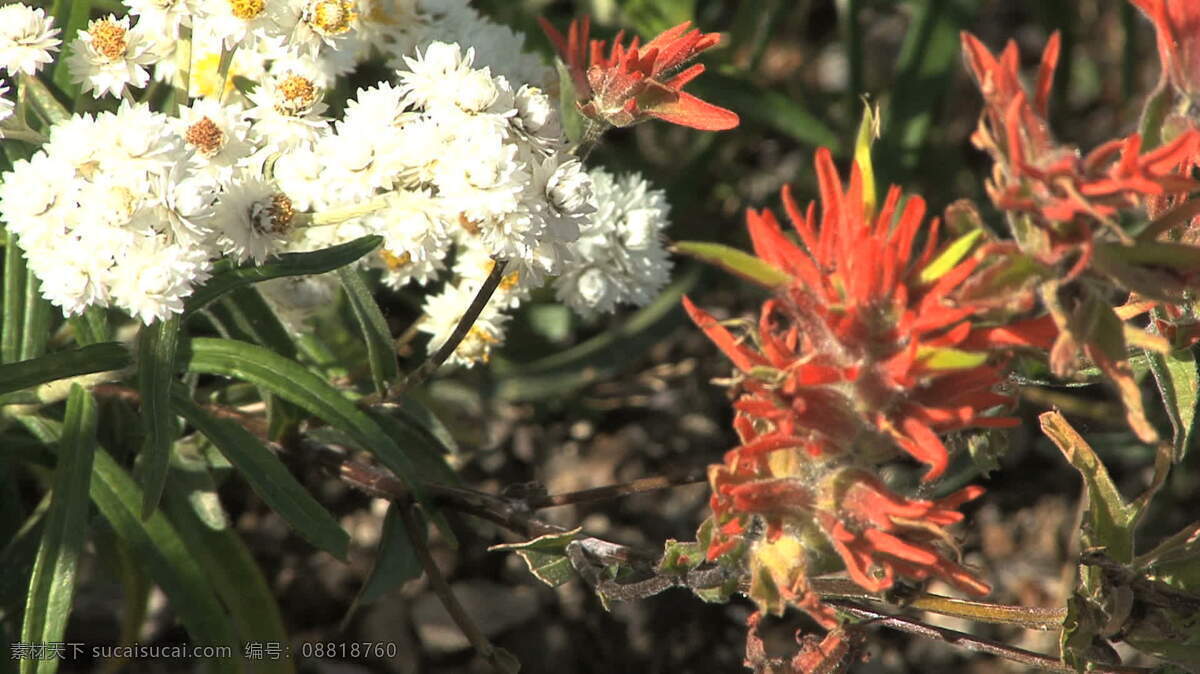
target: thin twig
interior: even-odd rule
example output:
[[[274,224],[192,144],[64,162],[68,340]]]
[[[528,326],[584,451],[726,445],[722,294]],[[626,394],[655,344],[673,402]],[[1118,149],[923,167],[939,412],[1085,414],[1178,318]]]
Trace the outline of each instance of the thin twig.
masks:
[[[969,651],[985,653],[1051,672],[1074,673],[1076,669],[1056,658],[950,629],[932,626],[913,619],[885,614],[842,600],[827,600],[830,604],[850,615],[864,620],[873,625],[877,625],[946,643]],[[1145,668],[1098,665],[1088,671],[1097,674],[1145,674],[1155,670]]]
[[[389,397],[395,397],[407,389],[420,384],[437,370],[454,352],[469,332],[502,280],[507,261],[493,258],[494,262],[492,269],[449,337],[439,349],[389,393]]]
[[[559,494],[531,496],[524,499],[524,503],[532,510],[536,510],[610,500],[636,494],[704,482],[707,478],[704,471],[699,469],[673,476],[660,476],[641,478],[624,484],[612,485]]]
[[[505,674],[509,671],[499,660],[498,653],[458,600],[430,554],[421,525],[415,517],[411,505],[398,505],[397,507],[410,541],[430,583],[433,590],[451,617],[479,655],[489,662],[495,671]]]
[[[1066,608],[1051,608],[1016,606],[958,599],[931,593],[923,593],[910,600],[903,602],[903,607],[911,609],[985,623],[1012,625],[1027,629],[1051,631],[1060,629],[1066,616]],[[865,590],[847,578],[818,577],[810,580],[811,588],[825,600],[835,599],[887,603],[885,598]]]

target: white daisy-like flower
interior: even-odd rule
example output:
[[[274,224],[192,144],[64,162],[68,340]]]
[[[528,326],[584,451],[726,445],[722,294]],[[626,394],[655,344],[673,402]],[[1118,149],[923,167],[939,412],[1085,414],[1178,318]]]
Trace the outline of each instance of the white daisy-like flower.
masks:
[[[222,181],[227,181],[231,178],[237,163],[250,155],[255,147],[247,140],[250,124],[242,104],[234,102],[224,104],[212,99],[200,99],[187,106],[179,108],[179,117],[172,122],[188,148],[193,151],[192,162],[199,171]]]
[[[419,324],[419,331],[432,335],[428,346],[430,353],[434,352],[444,344],[454,330],[462,316],[474,299],[479,287],[478,283],[465,281],[455,284],[448,284],[441,293],[427,296],[423,306],[425,318]],[[485,306],[466,336],[447,360],[447,365],[458,365],[470,367],[480,362],[488,363],[493,349],[502,345],[505,336],[504,327],[510,317],[490,302]]]
[[[119,19],[110,14],[107,18],[90,21],[87,31],[81,30],[67,57],[67,62],[72,81],[81,84],[83,93],[91,91],[95,98],[108,94],[119,97],[126,86],[143,87],[149,82],[150,75],[145,66],[160,60],[161,56],[154,49],[154,44],[139,28],[131,29],[128,15]]]
[[[324,157],[318,154],[312,146],[300,146],[280,153],[273,163],[272,174],[279,187],[291,199],[295,210],[303,212],[328,208],[327,189],[322,177],[322,164]]]
[[[446,231],[441,211],[443,204],[428,192],[421,190],[397,190],[388,194],[388,207],[363,217],[363,223],[371,231],[384,236],[384,244],[380,252],[372,258],[372,265],[384,269],[383,282],[396,290],[412,281],[424,285],[433,279],[445,266],[444,261],[452,244],[452,239]]]
[[[298,72],[290,71],[277,76],[269,76],[248,96],[253,106],[246,114],[253,121],[251,127],[251,138],[261,143],[274,145],[282,149],[289,149],[299,145],[315,143],[321,136],[329,131],[329,119],[323,115],[328,106],[321,100],[324,92],[310,77]]]
[[[404,56],[407,69],[398,72],[402,88],[415,105],[425,108],[453,105],[463,89],[467,91],[464,97],[469,100],[487,96],[487,91],[481,93],[477,90],[482,86],[494,93],[494,85],[482,82],[485,76],[490,82],[490,73],[475,75],[472,66],[475,50],[468,48],[464,54],[459,44],[434,41],[427,45],[423,52],[418,49],[413,57]]]
[[[256,262],[262,262],[283,249],[293,232],[295,210],[291,200],[273,184],[262,177],[239,175],[218,198],[213,218],[214,225],[219,233],[218,242],[224,252],[241,261],[252,259]]]
[[[184,311],[184,301],[194,288],[210,278],[211,260],[203,249],[167,244],[157,236],[142,236],[124,250],[119,262],[111,271],[111,295],[115,304],[146,324]]]
[[[421,0],[419,6],[424,15],[429,17],[422,39],[449,42],[472,46],[474,50],[474,63],[477,68],[489,67],[493,74],[502,76],[511,81],[545,87],[556,83],[555,73],[537,53],[525,50],[525,36],[507,26],[498,24],[482,16],[469,4],[469,0]]]
[[[539,88],[527,85],[520,88],[514,96],[515,115],[510,120],[514,127],[525,136],[531,144],[544,152],[549,153],[565,147],[562,128],[556,103],[544,92]]]
[[[620,303],[644,305],[656,296],[669,279],[672,263],[662,244],[662,232],[668,223],[669,206],[662,190],[653,189],[643,177],[635,173],[616,176],[600,168],[590,170],[594,200],[597,210],[583,228],[576,244],[577,259],[555,283],[557,297],[581,315],[587,317],[611,311]]]
[[[279,0],[197,0],[196,11],[201,19],[200,23],[228,50],[237,46],[251,51],[258,39],[281,36],[282,32],[279,26]]]
[[[357,2],[353,0],[286,0],[286,9],[278,21],[282,29],[288,36],[288,44],[301,53],[314,57],[326,46],[332,51],[339,50],[344,40],[357,28],[358,22]]]
[[[56,37],[61,30],[53,26],[53,16],[46,16],[42,8],[33,9],[19,2],[0,7],[0,69],[5,69],[11,76],[20,73],[33,76],[45,65],[52,61],[51,51],[57,51],[61,41]]]

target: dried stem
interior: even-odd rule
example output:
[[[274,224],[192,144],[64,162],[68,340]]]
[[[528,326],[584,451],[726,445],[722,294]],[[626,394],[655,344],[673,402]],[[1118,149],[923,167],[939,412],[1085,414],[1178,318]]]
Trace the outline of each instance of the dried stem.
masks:
[[[398,503],[397,507],[409,539],[431,585],[433,590],[451,617],[479,655],[489,662],[495,671],[504,674],[510,670],[499,661],[499,654],[459,602],[433,559],[425,540],[425,533],[421,528],[421,524],[414,515],[412,506]]]
[[[842,600],[827,600],[830,604],[847,614],[865,621],[871,625],[877,625],[946,643],[967,650],[989,654],[1043,670],[1067,674],[1076,672],[1075,668],[1056,658],[953,630],[929,625],[913,619],[885,614]],[[1088,670],[1096,674],[1146,674],[1155,670],[1144,668],[1097,665]]]
[[[481,286],[472,302],[468,307],[449,337],[436,352],[389,393],[389,397],[395,397],[407,389],[420,384],[437,370],[454,352],[462,341],[468,334],[475,322],[501,282],[507,261],[493,258],[494,263],[491,271]]]
[[[536,510],[610,500],[626,496],[704,482],[707,478],[703,470],[695,470],[673,476],[658,476],[638,479],[627,483],[607,486],[559,494],[526,497],[523,501],[531,510]]]

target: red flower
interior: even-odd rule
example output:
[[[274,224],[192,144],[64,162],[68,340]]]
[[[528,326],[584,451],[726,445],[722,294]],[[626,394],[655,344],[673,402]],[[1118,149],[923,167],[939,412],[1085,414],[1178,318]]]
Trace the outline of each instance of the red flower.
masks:
[[[560,54],[572,77],[581,112],[590,119],[624,127],[651,117],[697,129],[714,131],[731,129],[738,125],[740,117],[732,111],[713,105],[682,91],[682,87],[705,71],[702,63],[680,69],[701,52],[718,44],[721,37],[716,33],[703,33],[697,29],[688,30],[691,22],[683,23],[662,33],[640,48],[637,36],[626,46],[621,45],[623,33],[618,33],[608,57],[604,54],[606,43],[602,40],[589,40],[590,22],[588,18],[572,22],[565,37],[544,18],[538,18],[541,26]]]
[[[1200,132],[1190,129],[1163,146],[1142,154],[1139,134],[1106,142],[1081,159],[1077,148],[1057,143],[1051,136],[1046,119],[1049,95],[1059,54],[1060,40],[1056,32],[1046,44],[1032,99],[1020,84],[1017,48],[1012,40],[997,58],[975,36],[964,32],[962,38],[966,61],[979,86],[986,104],[979,128],[971,138],[976,146],[992,154],[997,166],[986,188],[995,204],[1003,210],[1026,212],[1038,216],[1035,224],[1074,222],[1080,225],[1070,237],[1057,230],[1054,235],[1061,240],[1085,246],[1084,258],[1089,257],[1093,226],[1097,223],[1116,229],[1110,218],[1119,210],[1143,205],[1145,198],[1190,191],[1200,186],[1179,170],[1200,148]],[[1057,249],[1050,251],[1050,257],[1062,257]]]
[[[740,414],[757,422],[741,429],[743,445],[736,450],[740,461],[751,462],[778,449],[799,448],[814,456],[854,455],[882,461],[901,451],[930,466],[924,478],[930,481],[943,473],[949,458],[938,434],[973,426],[1005,426],[1017,423],[1013,418],[984,416],[982,411],[1010,401],[991,389],[1001,380],[998,367],[986,363],[987,354],[962,352],[956,348],[972,337],[974,327],[966,321],[978,308],[953,302],[952,294],[972,272],[978,262],[969,258],[932,277],[923,273],[940,254],[935,218],[919,251],[915,246],[925,213],[924,200],[912,195],[900,210],[900,190],[893,187],[878,214],[868,213],[857,168],[844,192],[829,151],[822,149],[815,156],[823,209],[819,225],[812,205],[803,215],[786,187],[783,200],[803,247],[789,239],[772,213],[748,211],[748,226],[757,256],[791,275],[794,281],[764,304],[753,339],[741,340],[685,298],[685,307],[694,320],[742,371],[742,395],[734,405]]]
[[[1175,88],[1186,96],[1194,99],[1200,96],[1200,4],[1193,0],[1129,0],[1152,20],[1156,28],[1158,50],[1164,74]]]

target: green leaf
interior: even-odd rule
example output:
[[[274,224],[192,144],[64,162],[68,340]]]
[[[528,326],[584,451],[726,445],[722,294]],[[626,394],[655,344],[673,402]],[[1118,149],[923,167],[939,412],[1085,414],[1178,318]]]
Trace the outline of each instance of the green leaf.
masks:
[[[988,361],[989,354],[985,352],[966,351],[950,347],[934,347],[926,345],[919,345],[917,354],[917,358],[927,369],[939,371],[969,369],[981,366]]]
[[[658,566],[658,571],[661,573],[682,575],[700,566],[706,559],[705,551],[698,542],[681,542],[674,539],[667,539],[664,544],[664,552]]]
[[[35,644],[62,641],[72,606],[78,561],[86,538],[88,506],[87,493],[91,482],[97,420],[95,402],[88,392],[76,385],[70,392],[54,476],[51,501],[30,583],[21,637],[23,642]],[[59,659],[38,660],[28,659],[21,662],[21,674],[57,672]]]
[[[286,253],[262,265],[248,265],[219,272],[202,287],[196,290],[186,303],[184,314],[189,315],[236,288],[275,278],[325,273],[351,263],[376,249],[383,241],[382,237],[371,235],[325,249],[304,253]]]
[[[376,391],[381,395],[386,395],[389,388],[399,375],[399,368],[391,334],[386,321],[375,300],[365,283],[360,272],[352,266],[344,266],[337,271],[351,307],[362,330],[368,353],[368,358]]]
[[[408,581],[419,577],[424,570],[409,539],[397,509],[403,506],[391,502],[384,520],[381,536],[371,571],[354,602],[356,606],[369,604]],[[427,532],[426,526],[419,526],[421,532]],[[420,517],[419,511],[413,516]]]
[[[100,306],[94,305],[87,308],[81,315],[67,318],[73,330],[76,342],[81,345],[89,345],[111,341],[113,338],[111,326],[108,319],[107,310]]]
[[[959,66],[959,32],[966,27],[976,9],[975,0],[909,0],[911,19],[899,54],[889,102],[884,113],[886,125],[877,157],[881,160],[879,179],[882,184],[897,182],[902,173],[915,167],[932,128],[942,99],[949,91]]]
[[[977,242],[984,234],[984,230],[979,229],[964,234],[956,239],[922,269],[918,277],[919,281],[924,284],[932,284],[956,267],[971,251]]]
[[[186,356],[189,372],[220,375],[244,380],[266,389],[272,393],[291,402],[349,434],[366,450],[372,452],[385,466],[408,485],[418,499],[424,501],[424,494],[414,479],[417,475],[412,461],[370,417],[331,385],[298,363],[259,346],[230,340],[207,338],[195,338],[187,345]]]
[[[196,557],[196,552],[185,545],[178,532],[161,510],[153,510],[147,519],[140,516],[145,497],[134,481],[107,452],[101,449],[96,454],[94,478],[91,487],[92,499],[120,537],[128,543],[142,561],[156,583],[168,597],[172,609],[189,634],[193,643],[200,645],[228,646],[234,654],[241,653],[230,620],[218,600]],[[222,672],[240,672],[239,657],[228,659],[212,659],[214,666]]]
[[[743,125],[754,124],[772,129],[807,145],[828,147],[834,154],[839,154],[843,144],[838,133],[797,100],[776,91],[766,89],[749,81],[715,72],[706,72],[703,76],[688,85],[696,91],[696,95],[717,105],[737,111],[743,120]]]
[[[685,320],[679,299],[699,281],[701,268],[695,266],[681,275],[655,300],[632,315],[623,323],[574,347],[530,363],[515,364],[496,359],[493,363],[495,382],[494,395],[506,401],[534,401],[560,397],[593,383],[615,375],[631,366],[638,356],[657,343]]]
[[[620,0],[621,12],[626,23],[631,25],[648,40],[659,33],[683,22],[695,19],[695,0]]]
[[[74,98],[78,96],[81,88],[79,84],[72,81],[67,58],[70,51],[76,48],[77,32],[87,28],[92,4],[91,0],[55,0],[51,12],[55,19],[55,26],[62,29],[61,36],[64,50],[56,61],[52,71],[52,81],[70,97]]]
[[[50,354],[33,359],[0,366],[0,395],[59,380],[86,374],[121,369],[130,365],[132,361],[131,355],[124,345],[113,341]]]
[[[1194,432],[1200,376],[1195,355],[1192,349],[1180,349],[1164,355],[1147,350],[1146,355],[1173,430],[1173,459],[1176,464],[1182,461],[1194,440]]]
[[[775,288],[786,284],[793,279],[788,273],[751,254],[732,247],[717,243],[693,241],[680,241],[673,244],[672,248],[674,252],[680,253],[719,267],[742,278],[768,288]]]
[[[1089,504],[1083,534],[1084,547],[1103,547],[1109,557],[1121,563],[1130,563],[1133,558],[1133,527],[1137,513],[1134,507],[1126,503],[1117,489],[1105,467],[1088,443],[1075,431],[1061,414],[1055,411],[1043,413],[1039,418],[1043,432],[1053,442],[1082,477],[1088,494]]]
[[[141,397],[141,410],[146,437],[142,452],[140,471],[144,489],[142,511],[143,518],[148,517],[157,506],[165,483],[173,444],[178,432],[169,402],[171,386],[175,378],[176,360],[182,319],[177,315],[168,318],[143,327],[139,336],[138,351],[138,385]]]
[[[524,560],[532,574],[550,587],[557,587],[572,579],[575,575],[574,569],[566,555],[566,546],[582,532],[582,528],[578,528],[559,534],[548,534],[520,543],[495,545],[488,548],[489,551],[514,551]]]
[[[240,472],[259,496],[278,513],[309,542],[344,561],[348,551],[349,537],[329,512],[309,494],[278,458],[254,436],[240,425],[230,420],[214,418],[193,402],[183,386],[177,384],[171,391],[171,406],[211,442]]]
[[[25,296],[23,312],[22,338],[19,357],[22,361],[38,357],[44,354],[49,336],[52,314],[51,303],[41,296],[41,282],[30,269],[25,276]]]
[[[176,462],[171,474],[172,482],[164,498],[164,506],[173,525],[215,590],[217,595],[229,611],[240,642],[272,642],[285,644],[289,641],[275,596],[263,575],[263,571],[234,529],[228,525],[212,526],[195,506],[196,496],[185,489],[176,489],[175,478],[186,472],[197,478],[194,482],[204,483],[206,492],[215,492],[215,486],[203,460],[193,459]],[[254,672],[291,674],[295,671],[294,660],[288,658],[269,659],[254,661]]]
[[[21,341],[21,332],[24,303],[24,288],[26,267],[24,258],[17,243],[17,236],[11,232],[6,232],[4,260],[3,291],[2,307],[3,311],[2,324],[0,324],[0,363],[9,363],[19,360]]]
[[[297,348],[290,334],[258,291],[252,287],[241,287],[234,289],[220,301],[218,305],[210,307],[215,310],[219,307],[226,310],[221,314],[230,325],[225,326],[237,331],[238,337],[262,345],[288,358],[296,358]]]
[[[579,109],[577,99],[577,93],[572,76],[566,66],[559,57],[554,59],[559,86],[559,106],[560,118],[564,134],[573,145],[578,143],[584,138],[586,126],[591,122],[583,116]]]
[[[880,122],[878,108],[871,105],[869,101],[864,99],[864,112],[855,141],[854,158],[859,169],[862,181],[862,188],[865,210],[869,213],[875,213],[878,195],[875,179],[875,173],[871,153],[871,149],[874,142],[879,136]]]
[[[47,492],[37,506],[22,525],[0,550],[0,568],[4,569],[4,573],[0,574],[0,624],[11,622],[25,609],[31,577],[46,522],[46,516],[51,502],[52,492]]]

